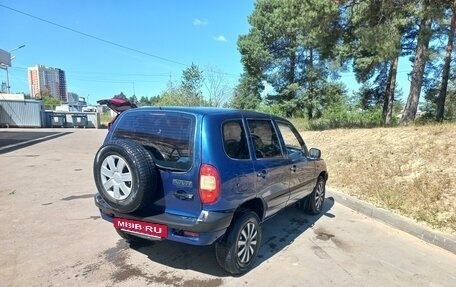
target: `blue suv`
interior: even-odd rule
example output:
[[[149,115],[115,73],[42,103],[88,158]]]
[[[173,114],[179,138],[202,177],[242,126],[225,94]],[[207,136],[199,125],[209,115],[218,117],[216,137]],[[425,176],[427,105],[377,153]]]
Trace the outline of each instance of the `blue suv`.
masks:
[[[325,196],[325,186],[328,176],[325,162],[321,159],[320,150],[313,148],[308,150],[300,135],[290,122],[282,118],[252,111],[214,108],[168,107],[142,107],[121,112],[111,126],[104,143],[96,154],[93,167],[94,177],[98,192],[95,196],[95,202],[101,213],[102,218],[112,223],[120,236],[129,241],[145,239],[152,240],[170,240],[193,245],[206,245],[215,244],[216,258],[221,267],[231,274],[243,274],[252,268],[260,247],[262,235],[261,223],[287,206],[298,203],[310,214],[317,214],[321,212]]]

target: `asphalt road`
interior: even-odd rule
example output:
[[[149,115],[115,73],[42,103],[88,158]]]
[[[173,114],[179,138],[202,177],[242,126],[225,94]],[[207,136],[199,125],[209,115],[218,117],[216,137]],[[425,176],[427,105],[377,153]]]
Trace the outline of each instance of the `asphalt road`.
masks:
[[[44,141],[64,135],[70,133],[66,131],[61,132],[55,131],[41,131],[37,130],[33,131],[26,131],[16,130],[4,129],[0,131],[0,154],[3,153],[8,152]]]
[[[213,247],[198,247],[169,242],[155,242],[145,245],[129,245],[120,239],[110,224],[101,219],[93,201],[95,187],[92,177],[92,164],[94,155],[107,131],[88,129],[70,129],[71,133],[6,153],[0,154],[0,286],[202,286],[206,287],[229,286],[456,286],[456,255],[346,208],[328,197],[326,201],[324,214],[319,217],[308,216],[293,207],[285,210],[264,224],[263,242],[256,267],[244,276],[234,277],[222,271],[216,263]],[[53,130],[38,130],[43,133]]]

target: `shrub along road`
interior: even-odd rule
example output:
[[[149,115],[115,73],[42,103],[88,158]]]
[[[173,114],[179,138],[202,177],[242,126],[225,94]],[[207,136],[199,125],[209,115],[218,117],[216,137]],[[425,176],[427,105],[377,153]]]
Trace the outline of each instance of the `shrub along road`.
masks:
[[[142,286],[298,286],[306,285],[318,286],[456,286],[456,255],[434,246],[338,204],[333,198],[327,198],[324,213],[321,217],[308,216],[293,207],[287,209],[264,224],[263,242],[256,267],[243,277],[232,277],[223,272],[216,264],[213,247],[194,247],[171,242],[159,242],[130,246],[118,237],[112,226],[100,218],[92,199],[95,189],[92,174],[93,157],[107,130],[71,129],[73,133],[0,155],[0,219],[2,223],[0,230],[0,277],[4,286]]]

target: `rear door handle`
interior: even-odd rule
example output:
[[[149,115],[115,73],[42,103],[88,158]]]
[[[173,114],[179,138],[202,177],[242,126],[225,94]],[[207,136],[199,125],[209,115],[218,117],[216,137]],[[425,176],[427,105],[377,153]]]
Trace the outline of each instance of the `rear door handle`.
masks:
[[[267,173],[267,171],[266,170],[262,170],[262,171],[257,173],[257,177],[265,178]]]

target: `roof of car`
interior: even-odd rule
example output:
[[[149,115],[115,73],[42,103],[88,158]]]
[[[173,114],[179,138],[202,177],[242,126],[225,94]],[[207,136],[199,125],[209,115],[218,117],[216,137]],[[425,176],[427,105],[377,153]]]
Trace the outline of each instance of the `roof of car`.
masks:
[[[248,117],[268,117],[279,118],[273,115],[272,115],[251,110],[246,110],[229,108],[207,107],[198,107],[176,106],[147,106],[145,107],[141,107],[134,110],[153,110],[174,111],[178,111],[191,113],[205,115],[220,115],[241,114]]]

